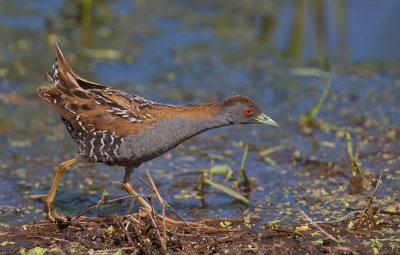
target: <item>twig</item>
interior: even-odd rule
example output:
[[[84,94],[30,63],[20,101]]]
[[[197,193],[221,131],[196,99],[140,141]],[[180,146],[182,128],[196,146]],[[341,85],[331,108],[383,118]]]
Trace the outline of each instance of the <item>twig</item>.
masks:
[[[327,232],[321,227],[312,220],[303,210],[298,207],[296,207],[297,209],[310,223],[312,225],[318,229],[323,233],[330,239],[338,243],[340,242],[340,241]],[[333,248],[339,250],[344,251],[348,251],[354,254],[360,254],[360,253],[348,247],[347,247],[339,245]]]
[[[164,242],[165,244],[167,243],[163,241],[165,241],[163,237],[162,239],[159,229],[159,227],[155,218],[157,218],[157,212],[156,212],[154,207],[154,203],[152,200],[152,211],[154,212],[148,212],[148,215],[152,223],[153,224],[159,239],[162,244],[163,248],[164,251],[166,251],[166,244],[165,246],[165,250],[164,249]],[[148,210],[146,207],[144,210]]]
[[[99,201],[99,203],[87,209],[77,216],[76,219],[77,219],[85,214],[91,210],[98,208],[99,206],[114,202],[120,200],[122,200],[130,198],[136,198],[133,196],[126,196],[122,197],[110,200],[104,201]]]
[[[183,222],[186,227],[190,227],[190,225],[175,211],[163,198],[163,201],[168,208],[175,214],[175,216],[179,218],[179,220]],[[154,193],[155,193],[155,192],[151,186],[144,180],[141,178],[138,179],[144,184]]]
[[[134,198],[135,200],[135,197],[131,196],[126,196],[110,200],[104,201],[106,192],[108,191],[109,187],[113,184],[122,184],[118,182],[110,182],[105,188],[102,194],[102,196],[101,198],[96,205],[92,206],[85,210],[76,217],[76,220],[90,211],[94,209],[99,207],[99,206],[114,202],[120,200],[126,199],[129,198]]]
[[[134,244],[129,234],[129,233],[125,227],[120,217],[118,217],[117,220],[121,228],[124,233],[124,234],[128,240],[129,243],[133,248]]]
[[[352,211],[336,220],[328,221],[317,221],[314,223],[319,224],[328,224],[337,223],[341,222],[345,220],[349,217],[356,214],[357,213],[359,213],[363,211],[362,209],[358,209],[353,211]]]
[[[114,252],[121,251],[132,250],[137,252],[138,249],[137,248],[133,246],[134,247],[124,247],[109,249],[102,250],[98,250],[94,251],[94,254],[106,254],[106,252],[113,252],[114,255]]]
[[[54,246],[58,253],[60,253],[62,255],[67,255],[65,253],[55,242],[51,241],[51,244]]]
[[[174,213],[185,226],[191,229],[206,231],[211,231],[212,233],[223,232],[232,232],[239,231],[242,229],[216,229],[212,227],[207,226],[203,227],[199,225],[204,221],[196,222],[186,222],[160,195],[158,199],[165,205]],[[154,188],[149,185],[146,181],[141,178],[139,178],[152,192],[159,195],[158,191],[156,191],[156,186],[155,188],[154,181],[153,182],[150,175],[149,178],[152,182]],[[165,218],[165,212],[163,211],[164,216],[158,215],[159,219],[160,218],[162,217],[164,222],[173,225],[177,225],[177,221]]]
[[[379,213],[382,214],[393,215],[400,216],[400,212],[393,212],[382,210],[380,210]]]
[[[154,190],[157,197],[160,202],[162,207],[163,223],[163,236],[162,243],[164,252],[165,251],[167,250],[166,247],[166,231],[165,214],[165,204],[164,200],[159,193],[159,192],[148,170],[146,168],[146,173]]]
[[[310,222],[310,224],[317,228],[323,233],[330,239],[334,241],[339,243],[339,240],[337,239],[327,232],[312,220],[303,210],[298,207],[296,207],[299,212]]]
[[[238,239],[240,239],[245,235],[249,235],[253,237],[254,237],[253,235],[245,231],[243,231],[235,235],[228,235],[221,238],[217,238],[217,240],[219,244],[226,243],[232,243]]]
[[[368,203],[371,214],[373,210],[372,209],[372,203],[376,193],[379,187],[381,182],[382,172],[381,172],[378,180],[373,192],[369,198],[368,199]]]
[[[143,244],[145,249],[146,249],[147,253],[144,254],[151,254],[151,250],[147,241],[145,240],[143,240],[142,234],[140,229],[136,227],[132,227],[132,228],[136,235],[139,240],[140,243]],[[128,217],[132,220],[136,221],[139,224],[143,226],[143,222],[141,221],[139,221],[131,215],[128,215]],[[149,213],[150,215],[150,212]]]

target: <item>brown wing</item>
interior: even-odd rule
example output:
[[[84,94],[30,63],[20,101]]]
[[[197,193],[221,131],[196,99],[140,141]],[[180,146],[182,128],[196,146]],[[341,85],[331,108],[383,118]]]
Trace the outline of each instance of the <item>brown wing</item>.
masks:
[[[73,72],[58,46],[56,47],[56,61],[53,67],[53,72],[46,74],[45,78],[50,82],[54,84],[56,88],[42,87],[38,87],[38,95],[51,107],[65,119],[72,123],[74,128],[84,133],[109,130],[110,132],[114,132],[118,135],[136,134],[141,128],[155,122],[162,113],[161,109],[170,106],[158,104],[134,95],[95,83],[90,82],[81,78]]]

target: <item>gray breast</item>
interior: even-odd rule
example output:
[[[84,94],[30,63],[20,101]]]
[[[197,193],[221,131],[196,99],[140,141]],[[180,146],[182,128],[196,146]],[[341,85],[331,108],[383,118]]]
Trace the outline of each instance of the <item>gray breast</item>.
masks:
[[[185,117],[177,117],[175,118],[161,120],[149,126],[142,130],[137,134],[123,137],[123,141],[119,150],[120,158],[130,162],[130,165],[134,166],[150,160],[174,148],[185,140],[209,129],[222,126],[221,122],[217,121],[213,118],[196,119],[192,119]]]

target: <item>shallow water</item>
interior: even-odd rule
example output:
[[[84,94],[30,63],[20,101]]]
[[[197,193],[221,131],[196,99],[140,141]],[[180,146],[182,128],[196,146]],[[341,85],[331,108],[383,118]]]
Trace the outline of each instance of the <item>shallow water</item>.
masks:
[[[1,1],[0,6],[0,30],[3,39],[0,44],[0,143],[0,223],[11,224],[42,219],[43,202],[26,198],[30,194],[44,194],[50,187],[55,167],[61,162],[74,156],[75,147],[58,116],[36,98],[36,87],[46,84],[42,76],[53,64],[55,42],[59,43],[74,70],[83,77],[119,88],[159,102],[174,104],[220,100],[231,95],[240,94],[251,97],[275,120],[281,125],[280,129],[254,125],[220,128],[190,139],[174,150],[136,169],[132,179],[136,188],[145,193],[149,192],[137,178],[145,178],[145,169],[149,169],[163,197],[180,213],[190,218],[217,217],[239,217],[253,213],[259,215],[263,222],[295,220],[294,206],[300,206],[317,220],[338,216],[342,211],[329,214],[335,208],[343,209],[356,204],[363,197],[350,197],[351,202],[334,204],[332,200],[348,193],[346,189],[351,166],[341,127],[348,127],[353,137],[353,143],[364,171],[383,174],[383,184],[376,198],[385,198],[388,205],[398,202],[399,179],[400,69],[400,34],[398,30],[400,2],[392,1],[368,1],[339,1],[335,4],[323,0],[319,8],[309,3],[299,8],[294,1],[235,1],[224,4],[218,1],[120,1],[95,3],[90,22],[82,22],[79,6],[67,1]],[[63,213],[76,215],[98,201],[105,186],[111,181],[122,181],[124,169],[96,164],[78,164],[64,174],[56,198],[56,208]],[[200,176],[194,171],[215,164],[228,164],[235,170],[233,178],[237,176],[245,144],[249,144],[250,149],[245,166],[257,189],[250,194],[250,207],[208,186],[203,198],[180,199],[182,194],[194,194]],[[301,132],[298,123],[300,115],[306,113],[319,99],[328,81],[323,75],[314,75],[314,70],[325,70],[332,79],[331,89],[318,117],[324,121],[337,126],[337,130],[312,129],[308,132]],[[129,212],[130,201],[125,200],[91,211],[89,215]],[[266,163],[259,155],[262,150],[284,144],[284,149],[269,155],[277,164]],[[126,195],[119,186],[109,191],[110,199]],[[321,170],[332,163],[339,174]],[[297,14],[304,23],[297,28],[292,22]],[[224,177],[214,176],[218,181],[232,186],[233,180],[223,182]],[[316,213],[316,206],[329,213]],[[318,32],[319,21],[326,33]],[[322,14],[319,20],[313,17]]]

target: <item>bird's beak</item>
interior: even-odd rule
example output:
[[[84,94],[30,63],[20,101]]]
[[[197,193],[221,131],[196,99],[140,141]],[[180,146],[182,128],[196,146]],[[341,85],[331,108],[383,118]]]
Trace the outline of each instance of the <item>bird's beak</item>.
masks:
[[[260,114],[257,118],[256,116],[256,121],[259,123],[268,125],[273,126],[278,128],[280,127],[278,123],[277,123],[269,117],[264,113]]]

